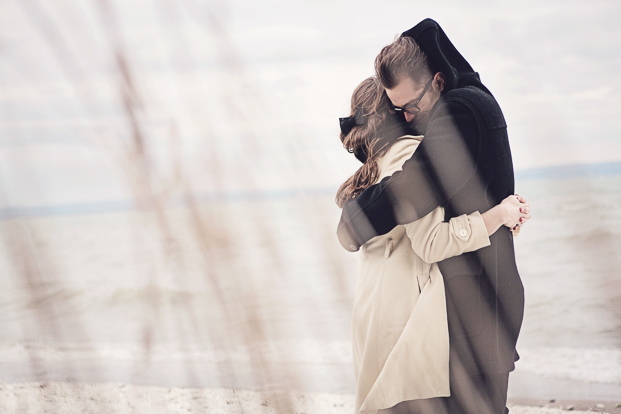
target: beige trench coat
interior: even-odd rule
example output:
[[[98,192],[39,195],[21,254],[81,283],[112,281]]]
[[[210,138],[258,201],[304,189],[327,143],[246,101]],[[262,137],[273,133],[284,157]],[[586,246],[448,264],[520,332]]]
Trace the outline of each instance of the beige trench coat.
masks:
[[[352,340],[356,386],[356,413],[376,413],[377,409],[389,408],[402,401],[450,395],[449,380],[449,342],[444,285],[443,279],[436,262],[490,245],[490,241],[482,217],[478,212],[457,217],[445,224],[443,208],[439,207],[423,218],[405,226],[398,226],[387,234],[375,237],[362,246],[359,255],[359,268],[353,313]],[[411,157],[423,137],[405,136],[399,139],[378,162],[381,179],[401,169],[402,164]]]

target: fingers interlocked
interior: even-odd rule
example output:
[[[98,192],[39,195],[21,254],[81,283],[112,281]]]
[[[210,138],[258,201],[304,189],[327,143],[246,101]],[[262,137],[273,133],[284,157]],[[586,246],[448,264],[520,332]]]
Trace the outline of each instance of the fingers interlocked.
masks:
[[[530,210],[530,206],[529,204],[524,197],[520,196],[517,193],[515,196],[520,203],[521,205],[519,209],[520,214],[519,220],[513,228],[514,230],[524,225],[531,217]]]

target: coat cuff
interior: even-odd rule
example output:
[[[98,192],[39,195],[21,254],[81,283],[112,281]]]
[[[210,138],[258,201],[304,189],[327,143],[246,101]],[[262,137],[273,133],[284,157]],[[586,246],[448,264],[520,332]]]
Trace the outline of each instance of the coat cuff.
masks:
[[[490,245],[491,244],[484,221],[480,213],[477,211],[468,215],[465,214],[454,218],[450,220],[455,234],[458,239],[468,243],[469,247],[469,250],[476,250]]]

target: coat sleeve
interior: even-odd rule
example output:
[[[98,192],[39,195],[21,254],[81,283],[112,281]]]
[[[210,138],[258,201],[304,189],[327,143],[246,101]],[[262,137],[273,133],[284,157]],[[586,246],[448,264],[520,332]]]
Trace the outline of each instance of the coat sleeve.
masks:
[[[407,235],[411,242],[413,251],[427,263],[435,263],[460,254],[477,250],[490,245],[490,240],[481,214],[477,212],[452,218],[449,222],[443,222],[444,212],[442,208],[437,208],[429,214],[421,219],[405,225]]]
[[[363,244],[375,236],[385,234],[398,225],[413,222],[425,216],[439,206],[443,206],[471,180],[476,174],[481,144],[481,136],[477,119],[472,107],[461,100],[443,102],[432,110],[426,136],[412,157],[403,164],[402,171],[398,172],[365,190],[356,198],[345,204],[337,231],[339,241],[347,250],[356,251]]]

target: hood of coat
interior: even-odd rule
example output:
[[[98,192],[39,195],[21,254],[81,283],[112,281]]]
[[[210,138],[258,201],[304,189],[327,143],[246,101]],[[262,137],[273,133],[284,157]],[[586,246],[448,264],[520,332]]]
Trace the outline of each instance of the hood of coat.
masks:
[[[446,82],[443,94],[453,89],[468,86],[473,86],[482,90],[491,95],[489,91],[481,82],[478,74],[457,50],[448,38],[437,22],[428,18],[419,23],[401,35],[413,38],[419,46],[426,54],[436,71],[442,72],[446,78]]]

